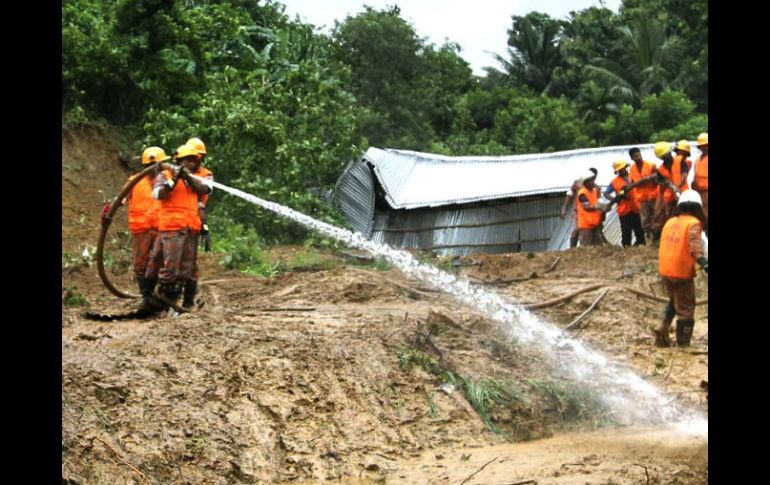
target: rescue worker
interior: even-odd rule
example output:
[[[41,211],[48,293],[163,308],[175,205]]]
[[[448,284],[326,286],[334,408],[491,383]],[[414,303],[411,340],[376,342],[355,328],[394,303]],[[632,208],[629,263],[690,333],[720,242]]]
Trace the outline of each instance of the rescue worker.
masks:
[[[662,228],[668,219],[673,216],[676,208],[676,194],[688,189],[687,177],[690,166],[684,153],[689,153],[689,146],[685,140],[681,140],[676,146],[679,154],[675,155],[671,153],[675,146],[667,142],[659,142],[655,144],[654,149],[655,155],[663,161],[657,169],[659,190],[655,205],[654,240],[659,239]]]
[[[565,218],[569,206],[573,201],[576,195],[583,185],[583,178],[581,177],[574,181],[567,193],[560,213],[561,218]],[[570,248],[574,248],[577,247],[579,235],[578,220],[577,203],[573,206],[575,222],[575,226],[570,236]],[[598,170],[595,168],[589,168],[594,176],[598,175]]]
[[[153,190],[153,197],[159,201],[158,222],[159,233],[153,248],[150,265],[145,276],[149,278],[157,276],[159,283],[158,293],[175,304],[180,294],[180,269],[192,264],[183,260],[184,254],[185,240],[193,220],[193,208],[197,207],[198,195],[210,192],[208,186],[189,176],[198,159],[197,151],[192,146],[182,145],[177,151],[174,158],[181,164],[177,169],[160,171],[155,180]]]
[[[199,195],[195,201],[195,206],[191,208],[190,213],[189,229],[185,242],[180,270],[180,276],[184,281],[184,290],[182,308],[189,309],[194,306],[194,298],[197,291],[199,272],[197,258],[199,241],[201,234],[208,238],[208,229],[205,208],[212,188],[206,186],[210,191]],[[202,165],[203,160],[207,153],[205,145],[199,138],[190,138],[185,145],[193,147],[197,156],[189,168],[192,174],[202,178],[213,180],[213,173]],[[210,248],[208,240],[206,247]]]
[[[639,207],[636,194],[636,188],[626,189],[631,182],[628,171],[629,162],[623,160],[619,160],[613,163],[613,169],[616,175],[604,193],[609,200],[615,193],[617,198],[617,211],[620,221],[622,246],[627,247],[631,245],[632,231],[635,237],[635,245],[645,245],[645,238],[642,229]],[[607,206],[606,211],[611,206]]]
[[[659,251],[659,272],[670,300],[666,304],[660,325],[655,330],[655,346],[664,347],[670,346],[669,329],[674,317],[677,316],[676,329],[677,346],[689,346],[694,326],[695,294],[694,278],[696,273],[696,262],[708,275],[708,259],[704,256],[701,241],[701,224],[696,215],[701,209],[702,203],[697,191],[687,190],[680,195],[677,205],[679,214],[666,222],[662,232]]]
[[[604,213],[602,203],[599,201],[600,197],[600,190],[595,183],[595,174],[589,171],[584,178],[583,185],[577,193],[577,225],[579,232],[579,243],[581,246],[594,245],[603,245],[603,239],[601,230]]]
[[[707,222],[708,218],[708,133],[701,133],[697,139],[697,148],[702,152],[695,164],[695,171],[692,187],[701,196],[703,212]],[[707,226],[705,231],[708,233]]]
[[[147,176],[136,184],[123,202],[128,204],[128,221],[132,239],[132,250],[133,268],[142,298],[142,307],[147,307],[151,296],[157,284],[157,278],[146,278],[145,275],[150,258],[150,254],[158,234],[158,201],[153,198],[153,180],[151,176]],[[142,155],[141,162],[145,168],[154,163],[160,163],[170,159],[163,149],[155,146],[145,149]],[[128,183],[139,174],[134,174],[128,178]]]
[[[629,150],[629,155],[633,162],[630,168],[629,175],[632,183],[637,183],[644,179],[650,180],[649,182],[641,183],[635,187],[633,191],[638,205],[641,225],[646,237],[653,238],[653,226],[655,210],[655,204],[658,193],[658,188],[654,181],[657,171],[654,163],[642,159],[640,148],[634,147]]]

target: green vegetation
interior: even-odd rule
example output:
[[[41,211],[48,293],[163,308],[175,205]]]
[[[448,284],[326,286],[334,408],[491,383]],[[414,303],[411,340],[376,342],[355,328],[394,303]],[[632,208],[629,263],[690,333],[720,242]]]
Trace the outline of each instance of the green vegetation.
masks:
[[[82,307],[91,306],[85,296],[81,294],[75,286],[66,288],[63,292],[63,302],[66,306],[71,307]]]
[[[511,17],[507,52],[498,56],[499,68],[489,67],[483,77],[473,75],[457,44],[434,45],[421,38],[395,5],[378,11],[370,7],[337,23],[328,36],[285,14],[283,5],[277,1],[225,0],[218,2],[191,0],[65,0],[62,5],[62,122],[69,127],[88,121],[115,124],[136,140],[135,155],[150,144],[172,151],[191,136],[200,136],[210,149],[206,163],[218,180],[333,223],[341,223],[341,217],[317,195],[333,187],[345,164],[371,145],[461,155],[497,155],[692,138],[708,127],[708,9],[706,0],[623,0],[619,14],[603,7],[589,7],[561,20],[536,12]],[[226,264],[254,270],[258,256],[236,238],[246,237],[256,245],[302,241],[310,236],[306,229],[236,198],[221,194],[211,197],[209,222],[256,230],[248,236],[227,230],[211,233],[221,246],[234,245],[245,251]]]

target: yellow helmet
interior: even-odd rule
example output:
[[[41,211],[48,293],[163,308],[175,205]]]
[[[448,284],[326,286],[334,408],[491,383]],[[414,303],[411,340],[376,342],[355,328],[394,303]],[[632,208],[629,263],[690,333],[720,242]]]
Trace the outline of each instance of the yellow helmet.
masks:
[[[708,133],[701,133],[700,135],[699,133],[697,140],[697,145],[695,146],[701,146],[708,145]]]
[[[184,144],[178,148],[176,153],[173,159],[178,160],[190,156],[197,156],[198,152],[192,145]]]
[[[194,137],[189,139],[186,143],[186,144],[191,146],[195,148],[196,149],[198,154],[207,154],[206,148],[205,145],[200,138]]]
[[[684,151],[690,154],[691,150],[690,144],[685,140],[684,139],[677,142],[676,149],[679,150]]]
[[[157,162],[162,162],[170,159],[163,149],[159,147],[154,146],[145,149],[142,155],[141,161],[142,165],[148,165]]]
[[[629,162],[628,162],[624,160],[620,160],[613,162],[613,169],[615,173],[616,173],[625,168],[629,165]]]
[[[667,142],[657,142],[654,146],[654,153],[657,157],[662,159],[662,157],[671,152],[672,144]]]

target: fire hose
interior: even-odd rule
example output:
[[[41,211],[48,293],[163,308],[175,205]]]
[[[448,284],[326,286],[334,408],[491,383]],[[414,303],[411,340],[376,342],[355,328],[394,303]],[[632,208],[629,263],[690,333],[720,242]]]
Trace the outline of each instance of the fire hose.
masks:
[[[114,215],[122,205],[122,200],[129,194],[136,184],[146,176],[152,175],[157,173],[161,170],[173,170],[177,168],[173,165],[165,163],[156,163],[143,170],[126,184],[121,191],[115,198],[111,204],[107,213],[103,219],[97,247],[96,259],[98,272],[101,280],[107,289],[115,295],[121,298],[139,298],[139,295],[123,292],[112,284],[107,275],[104,264],[104,247],[106,236]]]

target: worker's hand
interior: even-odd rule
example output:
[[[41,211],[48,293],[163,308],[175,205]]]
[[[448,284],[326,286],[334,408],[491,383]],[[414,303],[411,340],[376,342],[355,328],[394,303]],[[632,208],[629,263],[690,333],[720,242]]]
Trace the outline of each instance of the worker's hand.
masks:
[[[211,240],[210,236],[209,229],[206,223],[203,223],[201,231],[201,240],[203,244],[205,253],[211,251]]]
[[[103,225],[107,222],[108,218],[108,214],[110,209],[111,204],[109,203],[105,203],[102,209],[100,216],[100,220]]]
[[[708,262],[707,258],[703,257],[700,257],[697,261],[698,263],[702,268],[707,275],[708,273]]]
[[[618,196],[620,198],[624,198],[628,193],[626,189],[624,188],[619,191]]]

